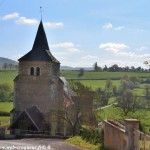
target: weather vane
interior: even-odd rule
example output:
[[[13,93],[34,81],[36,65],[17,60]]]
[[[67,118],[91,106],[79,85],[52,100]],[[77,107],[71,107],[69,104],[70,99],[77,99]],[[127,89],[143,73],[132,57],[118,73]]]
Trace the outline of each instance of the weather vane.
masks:
[[[40,5],[40,7],[41,19],[42,21],[42,11],[43,13],[42,8]]]

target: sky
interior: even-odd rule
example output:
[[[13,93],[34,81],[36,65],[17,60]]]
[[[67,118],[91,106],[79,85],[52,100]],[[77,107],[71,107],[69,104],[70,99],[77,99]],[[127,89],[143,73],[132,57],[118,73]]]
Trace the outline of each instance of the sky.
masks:
[[[125,66],[146,67],[143,62],[150,59],[150,0],[0,0],[0,57],[11,58],[9,59],[17,60],[32,49],[33,44],[39,23],[41,19],[41,14],[50,49],[53,55],[60,61],[62,66],[83,67],[92,67],[95,62],[97,62],[99,66],[104,67],[105,65],[110,66],[114,64],[118,64],[118,66]],[[42,10],[39,8],[42,7]]]

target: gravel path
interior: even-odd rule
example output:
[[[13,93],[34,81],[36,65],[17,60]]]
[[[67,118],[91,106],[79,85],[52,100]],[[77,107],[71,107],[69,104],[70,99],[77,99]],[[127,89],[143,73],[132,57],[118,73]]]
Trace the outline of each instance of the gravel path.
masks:
[[[43,139],[39,138],[37,139],[29,139],[13,140],[0,140],[0,150],[8,150],[6,149],[11,150],[86,150],[82,148],[81,148],[65,143],[64,140],[56,139]]]

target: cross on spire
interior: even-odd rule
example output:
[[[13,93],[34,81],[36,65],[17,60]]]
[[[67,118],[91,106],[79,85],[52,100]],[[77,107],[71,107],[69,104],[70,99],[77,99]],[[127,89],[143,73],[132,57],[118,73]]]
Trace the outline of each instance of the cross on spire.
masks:
[[[42,11],[43,13],[42,8],[40,5],[40,7],[41,19],[42,21]]]

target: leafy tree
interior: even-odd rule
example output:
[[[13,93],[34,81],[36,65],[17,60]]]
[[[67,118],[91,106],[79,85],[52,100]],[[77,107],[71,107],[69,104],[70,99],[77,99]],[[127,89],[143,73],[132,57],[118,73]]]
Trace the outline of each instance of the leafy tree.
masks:
[[[108,67],[105,65],[103,69],[103,71],[108,71]]]
[[[118,93],[117,86],[113,85],[112,88],[113,95],[116,96]]]
[[[70,84],[70,89],[72,89],[72,91],[70,91],[74,96],[71,97],[74,104],[68,107],[64,107],[64,112],[60,113],[59,112],[60,117],[64,120],[70,125],[72,132],[72,134],[73,136],[77,134],[80,128],[81,124],[87,125],[90,126],[95,126],[96,124],[96,120],[95,115],[93,111],[93,100],[95,96],[95,94],[91,89],[90,87],[85,86],[79,82],[71,81],[70,80],[69,86]]]
[[[94,66],[94,71],[97,71],[95,72],[99,71],[99,67],[96,61],[93,66]]]
[[[133,94],[131,90],[128,89],[124,91],[123,94],[117,97],[118,104],[123,110],[125,116],[128,116],[126,115],[130,112],[135,112],[138,107],[138,102],[137,104],[138,99],[136,95]]]
[[[79,72],[78,77],[80,77],[84,75],[84,69],[82,68],[80,68]]]
[[[2,68],[6,70],[8,68],[8,64],[6,63],[4,63],[2,67]]]
[[[0,101],[11,101],[13,98],[13,92],[11,86],[8,84],[0,84]]]
[[[145,95],[145,99],[147,102],[148,108],[150,108],[150,85],[145,85],[144,89],[145,89],[144,93]]]

